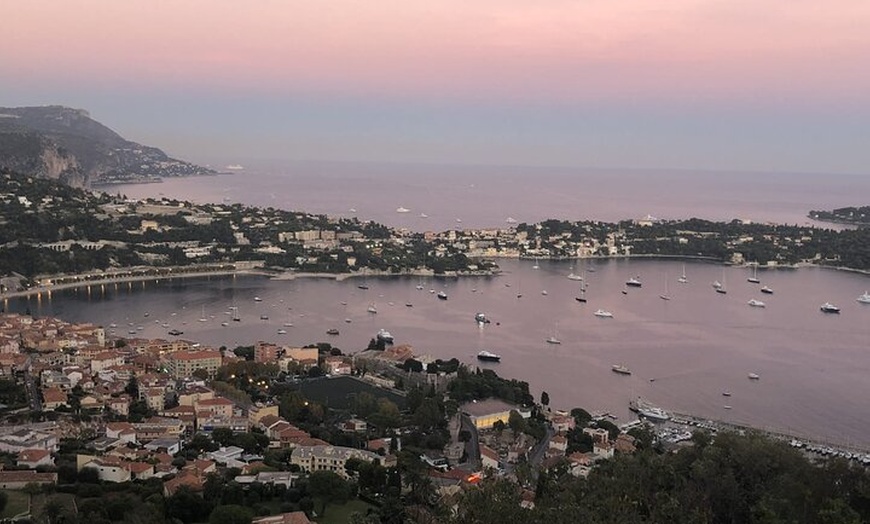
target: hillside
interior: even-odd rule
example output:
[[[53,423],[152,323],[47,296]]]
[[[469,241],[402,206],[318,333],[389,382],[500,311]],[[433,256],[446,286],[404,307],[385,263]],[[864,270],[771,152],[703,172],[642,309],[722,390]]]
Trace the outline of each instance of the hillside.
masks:
[[[38,107],[0,108],[0,167],[41,177],[57,179],[76,186],[153,181],[166,177],[213,174],[212,170],[169,157],[160,149],[139,144],[125,139],[114,131],[92,119],[86,111],[59,106],[42,106]]]

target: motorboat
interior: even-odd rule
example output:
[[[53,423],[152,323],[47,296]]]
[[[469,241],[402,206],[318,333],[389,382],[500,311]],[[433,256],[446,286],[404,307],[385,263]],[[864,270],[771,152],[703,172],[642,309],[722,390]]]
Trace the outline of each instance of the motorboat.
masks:
[[[774,292],[771,288],[767,286],[763,286],[760,290],[762,293],[767,294],[773,294]]]
[[[286,334],[287,332],[287,330],[282,328],[283,329],[278,329],[277,332],[279,334]]]
[[[269,320],[269,316],[264,314],[265,315],[260,315],[260,320]]]
[[[820,306],[820,310],[825,313],[830,313],[839,314],[840,312],[840,308],[830,303],[826,302]]]
[[[396,209],[397,214],[398,213],[409,213],[410,211],[411,210],[401,206]]]
[[[441,291],[437,293],[437,298],[441,300],[447,300],[448,298],[447,294],[443,291]]]
[[[613,318],[613,314],[610,312],[602,309],[598,309],[593,313],[596,317],[605,318]]]
[[[629,279],[625,282],[625,285],[631,287],[642,287],[642,283],[639,278],[639,276],[636,276]]]
[[[501,356],[491,352],[485,350],[481,350],[477,355],[477,359],[482,361],[491,362],[500,362]]]
[[[749,306],[754,307],[764,308],[766,305],[764,302],[756,299],[751,299],[747,302]]]
[[[475,316],[475,321],[480,324],[486,324],[490,323],[490,321],[483,312],[477,312]]]
[[[662,408],[656,407],[639,397],[629,402],[629,409],[654,422],[664,422],[670,419],[670,414]]]
[[[615,364],[612,367],[612,371],[618,374],[627,375],[631,375],[631,373],[630,369],[623,365]]]
[[[378,312],[376,307],[374,304],[370,304],[367,308],[367,312],[370,313],[375,314]]]
[[[857,298],[857,302],[865,304],[870,304],[870,292],[866,291],[862,295]]]
[[[750,373],[749,372],[748,377],[750,380],[759,380],[760,378],[760,376],[758,374],[754,373]]]
[[[547,338],[546,341],[549,344],[555,344],[553,345],[561,344],[561,341],[554,335]]]
[[[389,344],[393,343],[394,339],[393,335],[388,331],[384,329],[380,329],[377,333],[376,337],[379,340]]]
[[[338,329],[336,328],[331,328],[326,331],[326,334],[331,335],[339,335],[340,333]]]
[[[252,299],[256,302],[262,302],[263,299],[261,297],[257,296],[256,296]]]

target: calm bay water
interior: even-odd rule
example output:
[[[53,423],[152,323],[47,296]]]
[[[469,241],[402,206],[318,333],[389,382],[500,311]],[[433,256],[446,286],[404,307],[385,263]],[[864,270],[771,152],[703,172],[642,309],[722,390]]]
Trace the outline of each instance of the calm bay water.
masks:
[[[683,264],[674,261],[614,260],[596,262],[594,272],[583,272],[588,282],[588,304],[575,302],[579,284],[567,279],[571,263],[541,261],[537,271],[531,261],[501,260],[502,276],[458,279],[368,279],[369,290],[357,289],[358,280],[337,281],[308,279],[275,282],[259,276],[152,282],[65,291],[46,297],[9,301],[6,310],[31,309],[35,314],[117,325],[119,335],[133,329],[140,336],[165,337],[169,328],[183,329],[185,338],[216,346],[251,344],[259,340],[301,345],[326,340],[348,352],[361,350],[381,327],[392,331],[398,343],[410,343],[416,352],[478,365],[474,355],[483,348],[504,356],[500,364],[486,364],[504,376],[528,380],[536,396],[546,389],[554,406],[607,410],[627,421],[629,398],[640,395],[670,410],[869,446],[870,394],[870,307],[854,301],[870,282],[865,275],[813,268],[759,271],[762,283],[775,289],[775,295],[761,295],[757,284],[746,282],[750,270],[702,263],[687,263],[688,284],[677,283]],[[639,274],[644,287],[623,293],[625,279]],[[823,314],[818,306],[828,300],[844,309],[840,315]],[[476,312],[485,312],[493,321],[481,330],[473,320]],[[634,372],[630,377],[612,373],[612,364],[624,364]],[[614,319],[601,319],[591,313],[600,307],[613,312]],[[231,322],[227,310],[236,304],[243,322]],[[711,282],[725,281],[728,295],[714,293]],[[766,301],[766,309],[747,306],[750,297]],[[562,345],[546,344],[545,339],[556,332]],[[448,301],[439,300],[429,290],[448,292]],[[332,326],[340,330],[338,337],[325,334]],[[747,379],[750,371],[762,376],[757,382]],[[667,288],[671,301],[658,298]],[[377,307],[377,315],[366,311],[369,304]],[[733,395],[726,399],[720,394],[726,389]]]
[[[676,283],[683,264],[671,261],[609,260],[596,263],[594,272],[584,272],[589,285],[587,305],[574,300],[579,285],[565,278],[571,269],[569,262],[541,262],[538,271],[527,261],[501,260],[504,274],[498,277],[419,281],[411,278],[368,280],[370,290],[358,290],[358,281],[313,280],[273,281],[255,276],[142,283],[66,291],[47,297],[10,301],[5,308],[109,325],[116,322],[118,335],[131,330],[144,337],[165,337],[169,328],[183,329],[185,337],[208,345],[233,347],[262,340],[299,345],[326,340],[350,353],[364,348],[380,327],[392,331],[398,343],[410,343],[417,353],[479,365],[474,355],[483,348],[504,356],[500,364],[486,364],[504,376],[528,380],[536,396],[545,389],[555,407],[610,411],[626,421],[628,401],[637,394],[671,410],[870,447],[870,379],[870,308],[854,300],[870,283],[866,275],[817,269],[763,271],[758,275],[776,294],[760,295],[758,284],[747,283],[748,270],[701,263],[687,263],[688,284]],[[865,204],[870,193],[870,177],[840,175],[712,173],[299,163],[279,166],[260,165],[229,175],[168,180],[160,184],[117,186],[110,189],[134,198],[165,196],[197,202],[235,202],[366,219],[419,231],[504,226],[506,217],[530,223],[548,218],[613,221],[650,215],[668,219],[699,217],[714,220],[746,219],[793,224],[807,224],[807,211]],[[818,306],[827,300],[844,308],[841,315],[823,315]],[[622,293],[625,280],[638,274],[645,286]],[[484,312],[494,321],[481,330],[473,320],[476,312]],[[715,279],[727,283],[728,295],[716,294],[710,285]],[[624,377],[610,371],[613,364],[625,364],[634,374]],[[231,322],[227,310],[238,305],[243,322]],[[600,307],[613,312],[614,319],[601,319],[591,313]],[[747,306],[750,297],[766,301],[766,309]],[[451,298],[441,302],[429,290],[445,290]],[[556,332],[560,346],[544,342]],[[333,326],[341,331],[339,336],[325,335]],[[749,372],[762,376],[757,382],[748,379]],[[365,311],[370,304],[378,309],[377,315]],[[658,298],[667,289],[672,301]]]

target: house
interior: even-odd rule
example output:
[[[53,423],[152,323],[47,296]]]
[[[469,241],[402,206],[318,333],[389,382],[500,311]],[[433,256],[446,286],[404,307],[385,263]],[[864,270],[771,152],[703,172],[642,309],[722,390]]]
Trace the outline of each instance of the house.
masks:
[[[18,453],[24,450],[31,449],[44,449],[52,451],[56,451],[57,447],[57,437],[53,434],[29,429],[23,426],[0,437],[0,451],[10,453]]]
[[[44,449],[27,449],[19,452],[17,460],[17,465],[27,467],[31,469],[35,469],[40,466],[54,466],[54,460],[51,455],[51,451]]]
[[[478,430],[489,429],[493,427],[496,422],[501,422],[507,425],[511,411],[520,409],[516,406],[497,399],[492,398],[480,401],[470,402],[460,406],[460,410],[467,415]]]
[[[208,454],[209,458],[220,464],[227,464],[227,463],[239,460],[244,451],[242,448],[235,446],[231,446],[227,447],[222,447],[218,450]]]
[[[57,483],[57,473],[41,473],[31,470],[14,470],[10,471],[0,471],[0,489],[21,489],[30,484],[44,485]]]
[[[565,436],[561,435],[556,435],[550,440],[549,447],[551,449],[563,453],[567,451],[568,440]]]
[[[159,438],[152,440],[147,444],[145,445],[145,449],[153,451],[163,451],[170,455],[174,455],[181,451],[181,443],[178,437],[167,437],[165,438]]]
[[[598,458],[612,458],[614,454],[614,446],[608,442],[594,442],[593,447],[593,454]]]
[[[499,470],[499,460],[498,453],[491,448],[483,444],[479,444],[482,467],[484,470],[488,469]]]
[[[50,388],[42,390],[43,398],[43,410],[54,410],[59,407],[67,405],[68,398],[66,392],[58,388]]]
[[[100,457],[79,454],[77,457],[77,471],[81,471],[86,468],[90,468],[96,470],[101,481],[118,483],[131,481],[132,477],[131,472],[119,458],[110,456]]]
[[[352,418],[343,423],[341,426],[341,430],[348,432],[363,432],[363,433],[367,431],[367,425],[366,421],[360,419]]]
[[[130,471],[132,480],[145,480],[155,476],[155,470],[153,465],[145,462],[130,462],[126,464],[126,468]]]
[[[222,397],[217,397],[213,398],[200,400],[194,404],[197,419],[212,418],[226,419],[232,417],[234,405],[232,401]]]
[[[345,462],[352,457],[375,463],[380,463],[382,457],[372,452],[346,447],[326,445],[301,445],[294,448],[291,457],[291,464],[297,465],[304,471],[311,472],[325,470],[334,472],[345,479],[349,475],[345,469]]]
[[[566,433],[575,427],[576,423],[574,417],[567,415],[555,415],[551,418],[550,422],[553,428],[556,433]]]
[[[164,495],[168,497],[173,495],[180,487],[185,486],[194,492],[199,492],[203,490],[203,482],[199,473],[193,470],[182,470],[176,477],[164,483]]]

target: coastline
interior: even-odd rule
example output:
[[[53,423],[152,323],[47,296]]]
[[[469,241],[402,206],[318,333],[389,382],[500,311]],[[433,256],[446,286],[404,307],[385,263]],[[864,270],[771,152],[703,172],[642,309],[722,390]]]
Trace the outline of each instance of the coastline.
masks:
[[[223,264],[215,269],[195,268],[188,266],[181,266],[168,268],[128,268],[115,270],[112,274],[97,278],[92,274],[86,273],[71,275],[56,275],[42,277],[49,280],[64,279],[71,279],[75,281],[56,284],[42,285],[19,291],[0,292],[0,300],[29,297],[52,292],[85,287],[139,282],[209,277],[213,276],[220,277],[240,275],[259,275],[273,280],[322,279],[341,281],[357,278],[416,277],[441,278],[492,277],[501,275],[501,270],[465,271],[453,271],[437,274],[433,270],[417,268],[399,272],[368,270],[350,273],[332,273],[302,272],[251,267],[241,268],[231,264]],[[723,265],[748,268],[753,266],[752,262],[736,265],[717,258],[696,255],[692,256],[651,254],[615,255],[584,257],[554,257],[502,256],[486,257],[495,259],[548,260],[560,261],[569,260],[585,261],[589,260],[634,259],[691,260],[718,263]],[[864,275],[870,275],[870,270],[803,262],[792,265],[758,266],[766,270],[792,270],[815,267],[827,270],[842,271]],[[139,274],[126,275],[132,272]]]

